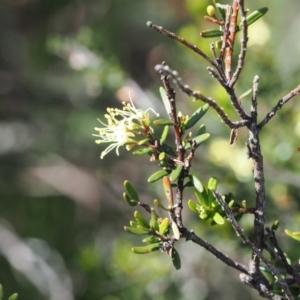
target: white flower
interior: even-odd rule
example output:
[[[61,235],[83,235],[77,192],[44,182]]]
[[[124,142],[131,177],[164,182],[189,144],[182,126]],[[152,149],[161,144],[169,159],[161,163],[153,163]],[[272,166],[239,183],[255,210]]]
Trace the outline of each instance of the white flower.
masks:
[[[97,127],[94,129],[100,134],[92,134],[100,139],[96,140],[97,144],[107,143],[111,143],[101,154],[100,158],[102,159],[108,153],[115,148],[118,156],[119,154],[119,147],[128,144],[138,144],[138,140],[133,139],[136,135],[140,135],[144,132],[149,132],[150,128],[150,119],[149,115],[147,111],[151,110],[155,113],[151,108],[145,111],[135,108],[131,100],[131,103],[127,103],[123,102],[123,110],[118,109],[114,108],[107,108],[107,114],[104,115],[107,120],[107,125],[98,119],[98,120],[104,127],[99,128]],[[131,147],[127,146],[128,151]]]

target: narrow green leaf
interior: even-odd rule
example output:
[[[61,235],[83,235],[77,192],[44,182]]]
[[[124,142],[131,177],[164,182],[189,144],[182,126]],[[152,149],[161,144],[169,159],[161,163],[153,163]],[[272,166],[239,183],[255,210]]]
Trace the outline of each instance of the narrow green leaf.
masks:
[[[197,190],[195,190],[195,194],[197,198],[197,199],[201,205],[207,208],[211,207],[210,206],[210,203],[208,197],[208,195],[205,189],[201,193]]]
[[[158,120],[154,120],[153,123],[154,125],[159,126],[169,126],[174,125],[172,121],[168,119],[156,119]]]
[[[176,155],[177,155],[175,150],[174,148],[170,146],[165,143],[162,144],[163,151],[172,156],[176,157]]]
[[[167,232],[169,228],[170,222],[168,218],[164,218],[160,224],[159,225],[159,232],[162,236],[163,235]]]
[[[190,174],[192,175],[189,175],[189,178],[193,185],[193,187],[201,193],[202,193],[204,189],[202,184],[200,180],[194,175]]]
[[[3,287],[1,283],[0,285],[0,300],[2,300],[3,296]]]
[[[129,223],[131,228],[132,227],[137,228],[138,224],[139,225],[137,221],[135,221],[131,220]]]
[[[252,88],[248,90],[242,94],[239,98],[240,101],[242,99],[248,95],[252,92]]]
[[[223,5],[219,3],[215,0],[213,0],[214,3],[219,14],[221,18],[221,19],[225,21],[226,17],[226,10],[221,6]]]
[[[134,212],[134,217],[138,223],[140,225],[145,228],[149,228],[150,227],[148,221],[137,211]]]
[[[171,114],[171,110],[169,101],[166,91],[163,87],[160,87],[159,91],[161,96],[162,100],[163,103],[167,113],[167,115],[170,115]]]
[[[262,17],[264,15],[267,13],[268,9],[267,7],[263,7],[253,12],[249,15],[246,17],[246,21],[248,26],[252,24]],[[237,30],[238,31],[242,30],[243,25],[242,22],[238,25]]]
[[[293,232],[287,229],[285,229],[285,232],[287,235],[295,240],[300,241],[300,232]]]
[[[142,155],[147,154],[149,155],[153,153],[153,150],[149,148],[140,148],[142,149],[138,149],[132,152],[134,155]]]
[[[162,203],[157,199],[156,199],[153,201],[156,206],[166,211],[169,211],[169,209],[164,206],[162,205],[164,204],[160,204]]]
[[[160,249],[162,245],[161,241],[160,243],[150,244],[146,246],[138,247],[133,247],[132,250],[134,253],[139,254],[146,254],[156,251]]]
[[[170,173],[170,179],[172,182],[176,181],[179,177],[182,171],[183,167],[182,165],[177,165],[175,169],[171,171],[173,172]]]
[[[206,128],[204,124],[201,124],[196,135],[197,136],[199,136],[205,133],[206,133]]]
[[[217,179],[213,177],[209,179],[208,184],[208,189],[213,190],[211,191],[216,191],[217,187]]]
[[[208,197],[209,207],[217,207],[215,206],[219,205],[216,200],[214,195],[211,189],[207,189],[207,193]]]
[[[140,146],[150,141],[149,140],[147,137],[146,139],[145,139],[138,141],[137,145],[141,145]]]
[[[179,254],[175,248],[172,248],[171,256],[172,262],[176,270],[179,270],[181,267],[181,260]]]
[[[166,140],[168,136],[169,130],[169,126],[165,126],[160,139],[160,144],[162,145]]]
[[[151,244],[158,243],[160,241],[158,237],[154,236],[150,236],[145,238],[141,241],[147,244]]]
[[[272,224],[271,229],[271,230],[276,231],[279,227],[280,223],[279,220],[277,220]]]
[[[208,110],[210,105],[206,104],[196,110],[187,121],[185,125],[184,123],[184,129],[186,130],[194,126],[205,114]]]
[[[231,208],[234,206],[235,202],[233,199],[229,201],[231,202],[228,203],[228,207]]]
[[[201,32],[200,31],[200,36],[204,38],[211,38],[223,36],[223,31],[214,29],[207,29],[209,30],[205,30]]]
[[[124,230],[132,234],[137,235],[149,235],[150,231],[149,233],[149,230],[145,229],[140,229],[132,227],[124,226]]]
[[[152,228],[156,231],[160,230],[159,229],[158,218],[156,213],[154,209],[152,207],[151,209],[151,218],[149,224],[150,228]]]
[[[136,201],[131,199],[128,194],[124,192],[123,194],[123,198],[127,203],[128,204],[131,206],[135,206],[139,203]]]
[[[166,176],[171,172],[169,172],[165,170],[160,170],[154,173],[148,178],[148,182],[150,183],[155,182],[164,177],[165,176]]]
[[[137,193],[130,182],[127,179],[124,183],[124,187],[127,193],[131,198],[132,199],[136,201],[137,202],[139,202],[139,198]]]
[[[10,300],[17,300],[18,298],[18,294],[16,293],[12,295],[7,299]]]
[[[225,221],[223,217],[217,212],[216,212],[213,217],[213,219],[217,224],[222,225],[226,222]]]
[[[197,206],[198,205],[191,200],[188,200],[188,207],[193,211],[198,213]]]
[[[158,158],[160,161],[165,160],[166,156],[166,153],[165,152],[161,152],[161,154],[160,152]]]
[[[205,133],[200,135],[199,135],[192,139],[192,140],[196,142],[197,147],[203,142],[207,140],[210,136],[210,134],[209,133]],[[190,142],[189,144],[188,142],[185,146],[185,148],[186,150],[190,148],[191,146]]]

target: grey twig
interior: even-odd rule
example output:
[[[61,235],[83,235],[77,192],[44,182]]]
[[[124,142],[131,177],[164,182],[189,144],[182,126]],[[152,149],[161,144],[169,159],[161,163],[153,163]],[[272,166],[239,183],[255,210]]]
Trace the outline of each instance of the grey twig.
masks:
[[[216,199],[225,213],[229,222],[235,231],[237,235],[241,237],[242,241],[250,247],[258,258],[267,265],[271,272],[278,281],[289,300],[293,300],[294,299],[287,284],[283,278],[282,278],[280,273],[266,257],[262,253],[262,248],[258,248],[255,244],[251,242],[245,234],[243,230],[236,221],[232,212],[225,201],[223,200],[221,195],[217,191],[212,191]],[[250,262],[249,272],[254,281],[257,282],[257,281],[261,282],[265,285],[268,285],[266,280],[259,270],[255,269],[257,267],[252,265],[252,262]],[[254,274],[251,269],[254,267]]]
[[[228,127],[232,129],[246,126],[246,125],[249,121],[249,119],[237,121],[238,122],[232,122],[225,113],[223,109],[216,103],[216,101],[211,98],[208,98],[201,94],[200,92],[190,89],[189,86],[184,84],[176,71],[174,71],[167,66],[161,65],[156,65],[155,70],[159,72],[163,72],[166,74],[171,76],[175,82],[183,92],[190,96],[196,98],[194,99],[200,100],[210,105],[218,114],[223,121]]]
[[[204,248],[211,253],[217,258],[229,266],[245,274],[249,274],[248,269],[247,267],[239,263],[234,261],[217,249],[207,242],[196,235],[193,231],[189,231],[184,226],[181,230],[182,235],[186,240],[190,240]]]
[[[296,88],[279,100],[278,102],[272,109],[265,117],[260,123],[258,126],[258,128],[260,131],[263,127],[265,125],[273,118],[279,109],[290,100],[295,96],[299,94],[300,92],[300,86],[299,84]]]
[[[277,251],[277,253],[286,270],[288,274],[293,275],[294,275],[294,271],[292,266],[288,263],[287,259],[283,251],[279,245],[275,234],[275,231],[268,227],[266,227],[266,230],[269,236],[269,239]]]
[[[145,24],[149,27],[154,29],[161,34],[165,35],[179,42],[195,52],[201,56],[206,60],[212,65],[218,68],[218,67],[217,63],[208,56],[200,49],[197,46],[190,43],[183,38],[179,37],[174,33],[167,30],[160,26],[156,25],[150,21],[149,21]]]

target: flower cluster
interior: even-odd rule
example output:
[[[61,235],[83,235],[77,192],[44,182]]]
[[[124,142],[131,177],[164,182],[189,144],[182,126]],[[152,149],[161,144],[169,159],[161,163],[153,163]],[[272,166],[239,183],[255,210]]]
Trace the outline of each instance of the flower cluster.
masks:
[[[123,102],[123,110],[115,108],[107,108],[107,114],[104,116],[107,120],[107,125],[98,119],[98,121],[104,126],[100,128],[96,126],[95,130],[99,133],[92,135],[98,137],[96,141],[97,144],[110,143],[110,144],[101,154],[100,158],[102,159],[108,153],[115,148],[118,156],[119,154],[119,147],[122,146],[127,145],[126,148],[128,150],[132,149],[133,146],[137,145],[141,142],[135,139],[137,136],[142,135],[147,136],[150,126],[150,117],[148,111],[150,110],[158,116],[159,115],[150,108],[145,111],[135,108],[131,100],[130,104]]]

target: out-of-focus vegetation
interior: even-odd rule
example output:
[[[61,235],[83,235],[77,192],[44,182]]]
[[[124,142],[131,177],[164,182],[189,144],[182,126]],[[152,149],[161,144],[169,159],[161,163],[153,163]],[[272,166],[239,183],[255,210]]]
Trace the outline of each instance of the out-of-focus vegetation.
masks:
[[[164,60],[181,74],[185,81],[205,94],[216,98],[229,115],[234,115],[224,92],[205,71],[206,63],[194,53],[149,29],[145,24],[148,19],[175,32],[208,52],[210,41],[200,38],[199,31],[210,26],[203,19],[209,0],[147,0],[88,0],[84,1],[64,0],[3,0],[0,4],[0,199],[0,279],[8,295],[17,292],[21,299],[71,300],[166,299],[239,299],[242,292],[244,300],[257,298],[237,280],[238,274],[229,270],[202,249],[192,244],[181,242],[182,270],[174,271],[169,259],[156,253],[145,258],[134,254],[129,250],[136,241],[122,230],[132,212],[122,199],[122,183],[127,178],[138,188],[144,202],[150,201],[159,195],[163,187],[154,185],[150,188],[145,184],[149,175],[149,163],[141,158],[134,159],[122,149],[122,157],[117,157],[111,152],[104,161],[99,159],[101,148],[94,144],[93,130],[107,106],[115,107],[131,96],[136,105],[143,108],[151,106],[158,111],[162,111],[159,100],[159,77],[154,70],[154,65]],[[252,1],[247,4],[251,10],[268,5],[269,11],[265,17],[250,28],[250,46],[247,54],[246,65],[237,89],[241,94],[251,87],[254,74],[260,75],[259,105],[262,117],[284,95],[299,83],[300,73],[298,32],[300,13],[300,4],[296,1]],[[280,236],[290,257],[297,258],[296,241],[289,240],[283,233],[284,227],[299,232],[300,224],[299,202],[300,176],[300,154],[296,150],[300,143],[300,113],[299,98],[294,98],[265,129],[262,136],[262,147],[265,160],[269,207],[267,221],[281,220]],[[245,152],[245,135],[241,130],[236,146],[228,146],[229,133],[211,110],[204,119],[212,138],[203,148],[198,158],[199,177],[204,180],[216,175],[224,191],[235,190],[235,198],[254,203],[250,168]],[[190,227],[217,247],[243,261],[243,247],[231,241],[232,233],[228,225],[220,231],[209,227],[192,213],[186,212],[185,216],[190,222]],[[179,92],[181,111],[186,114],[198,105]],[[247,230],[251,229],[253,219],[245,218],[242,225]],[[249,106],[249,99],[244,98],[245,107]]]

